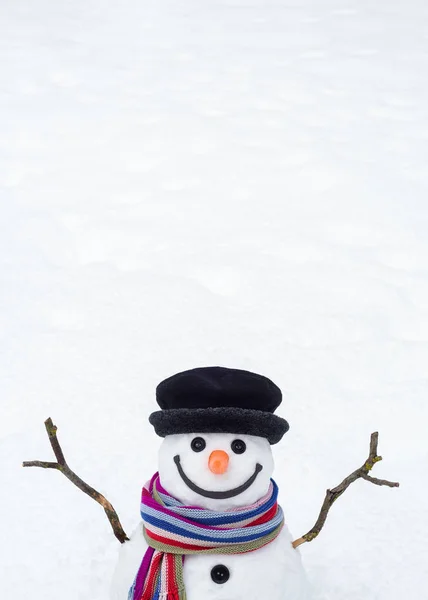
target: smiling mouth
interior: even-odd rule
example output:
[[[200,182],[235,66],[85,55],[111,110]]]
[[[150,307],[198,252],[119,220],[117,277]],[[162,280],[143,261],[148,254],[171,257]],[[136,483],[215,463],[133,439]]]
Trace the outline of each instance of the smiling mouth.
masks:
[[[249,488],[255,480],[258,475],[263,468],[264,467],[257,462],[253,475],[245,482],[241,485],[228,491],[213,491],[205,490],[197,485],[188,478],[183,469],[180,462],[180,456],[176,455],[173,459],[177,467],[179,474],[184,482],[191,490],[204,497],[215,499],[226,499],[231,498],[240,494]]]

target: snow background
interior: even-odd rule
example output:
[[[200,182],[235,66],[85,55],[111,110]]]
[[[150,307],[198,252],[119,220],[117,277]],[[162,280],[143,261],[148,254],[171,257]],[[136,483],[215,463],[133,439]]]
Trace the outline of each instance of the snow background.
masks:
[[[320,537],[301,551],[318,600],[398,600],[410,596],[427,599],[428,333],[428,147],[428,6],[423,0],[290,0],[203,0],[74,0],[3,0],[0,5],[0,92],[1,406],[0,435],[2,539],[0,585],[1,598],[106,600],[118,547],[101,508],[55,471],[20,468],[21,460],[54,460],[42,421],[51,415],[71,468],[110,499],[129,533],[137,521],[140,487],[156,468],[158,441],[146,418],[155,407],[154,388],[161,379],[189,367],[217,364],[253,370],[269,376],[284,389],[284,402],[279,413],[291,422],[291,430],[275,450],[277,479],[288,524],[297,538],[314,524],[327,486],[334,486],[367,458],[370,432],[380,430],[379,452],[385,457],[372,474],[401,482],[398,491],[357,481],[336,504]]]

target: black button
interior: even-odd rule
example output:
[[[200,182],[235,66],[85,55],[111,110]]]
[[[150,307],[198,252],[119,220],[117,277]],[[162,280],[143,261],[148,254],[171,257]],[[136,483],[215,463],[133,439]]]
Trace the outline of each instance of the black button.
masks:
[[[219,564],[214,567],[211,571],[211,577],[214,582],[218,584],[222,584],[227,582],[230,577],[230,573],[228,568],[226,566]]]

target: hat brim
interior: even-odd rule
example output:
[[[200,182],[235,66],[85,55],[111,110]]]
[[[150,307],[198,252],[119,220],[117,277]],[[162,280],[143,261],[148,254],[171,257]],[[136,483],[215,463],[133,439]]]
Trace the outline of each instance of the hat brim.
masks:
[[[266,438],[270,444],[277,444],[290,427],[285,419],[271,413],[252,409],[246,409],[231,407],[214,407],[216,408],[172,409],[156,411],[149,416],[149,421],[154,427],[157,434],[161,437],[174,434],[193,433],[230,433],[252,435]]]

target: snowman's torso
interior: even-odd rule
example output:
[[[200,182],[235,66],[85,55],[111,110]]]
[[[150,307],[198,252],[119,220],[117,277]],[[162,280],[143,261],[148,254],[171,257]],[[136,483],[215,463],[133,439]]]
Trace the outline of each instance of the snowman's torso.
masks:
[[[280,534],[273,542],[255,551],[239,555],[208,554],[186,556],[183,569],[187,600],[279,600],[306,600],[308,596],[306,577],[302,566],[300,554],[291,544],[291,535],[285,526]],[[147,548],[141,524],[133,534],[130,541],[125,543],[121,551],[112,587],[112,600],[126,600],[128,591]],[[212,569],[220,565],[220,573],[227,580],[223,583],[216,583],[211,576]]]

